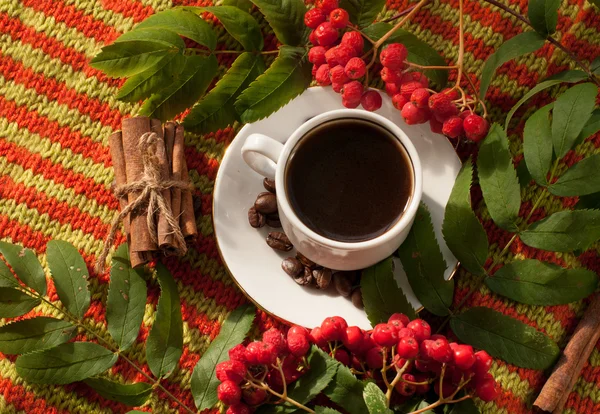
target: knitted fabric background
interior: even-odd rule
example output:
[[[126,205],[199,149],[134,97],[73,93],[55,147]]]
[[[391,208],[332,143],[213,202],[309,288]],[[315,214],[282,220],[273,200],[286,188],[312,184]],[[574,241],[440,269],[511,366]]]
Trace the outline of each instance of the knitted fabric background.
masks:
[[[91,268],[119,206],[111,192],[113,177],[107,137],[120,127],[121,119],[135,112],[138,107],[114,100],[121,81],[110,79],[88,65],[89,60],[103,47],[151,14],[173,6],[168,0],[0,0],[0,239],[18,243],[35,250],[45,266],[46,242],[56,238],[72,242],[82,253],[90,269],[92,303],[84,322],[107,335],[105,314],[108,274],[96,275]],[[167,261],[180,290],[184,323],[184,351],[177,371],[162,384],[191,408],[190,377],[194,366],[217,333],[226,315],[246,300],[225,271],[217,252],[211,221],[212,189],[222,155],[238,129],[229,128],[210,135],[186,137],[186,155],[196,193],[196,214],[200,235],[195,246],[182,261]],[[17,377],[13,358],[0,354],[0,413],[124,413],[129,407],[103,399],[84,384],[61,386],[30,385]],[[503,66],[498,72],[487,96],[493,118],[499,119],[518,99],[539,81],[570,66],[567,56],[548,43],[540,50]],[[478,0],[466,0],[465,69],[476,79],[487,56],[504,41],[523,31],[526,26],[501,10]],[[546,307],[525,306],[491,294],[483,287],[467,304],[489,306],[544,331],[563,347],[585,308],[585,303]],[[600,12],[584,0],[565,0],[560,10],[557,38],[581,59],[589,61],[600,55]],[[496,360],[492,372],[503,389],[497,401],[481,405],[482,413],[526,413],[546,378],[543,372],[521,369]],[[450,63],[458,54],[458,0],[435,0],[412,19],[407,28],[440,51]],[[600,346],[596,347],[566,405],[566,413],[600,413]],[[510,256],[532,257],[570,266],[585,266],[600,272],[600,243],[578,256],[534,251],[518,241],[511,247]],[[149,371],[145,362],[144,344],[155,312],[159,289],[151,284],[144,322],[137,342],[125,355]],[[510,236],[491,222],[479,193],[473,199],[490,238],[493,254],[498,254]],[[575,204],[576,198],[560,199],[546,194],[542,205],[532,216],[534,221]],[[600,149],[599,133],[569,153],[561,169]],[[121,359],[109,372],[113,379],[130,382],[144,379]],[[164,396],[156,393],[143,411],[158,413],[179,412]],[[528,115],[563,90],[555,88],[532,99],[517,115]],[[521,137],[523,121],[510,130],[511,150],[519,162],[522,157]],[[522,190],[522,216],[526,215],[541,189],[525,185]],[[455,302],[459,302],[475,281],[462,270],[457,279]],[[500,0],[526,15],[527,0]],[[407,1],[389,0],[386,14],[391,16],[394,9],[407,7]],[[227,49],[237,46],[221,29],[221,47]],[[258,327],[262,330],[274,321],[259,312]],[[30,313],[52,315],[53,310],[41,304]],[[186,0],[185,4],[206,5],[211,2]],[[55,289],[50,285],[49,298],[57,300]],[[223,69],[231,62],[220,60]]]

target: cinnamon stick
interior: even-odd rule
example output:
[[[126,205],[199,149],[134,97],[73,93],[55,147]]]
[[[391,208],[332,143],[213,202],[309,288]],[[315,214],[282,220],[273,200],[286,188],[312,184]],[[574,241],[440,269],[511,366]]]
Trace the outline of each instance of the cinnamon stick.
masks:
[[[600,338],[600,294],[596,294],[574,332],[553,372],[535,401],[534,406],[544,411],[556,414],[562,413],[570,393],[579,378],[580,373]]]
[[[180,126],[176,126],[174,130],[174,140],[172,156],[173,157],[172,166],[172,179],[177,181],[182,179],[183,163],[185,162],[184,147],[184,129]],[[175,218],[179,219],[181,211],[181,190],[178,188],[172,188],[172,211]]]
[[[143,165],[141,153],[138,147],[138,143],[141,136],[145,133],[150,132],[150,120],[146,117],[133,117],[122,120],[122,128],[123,146],[124,154],[127,154],[126,161],[126,173],[127,183],[138,181],[143,177]],[[131,252],[148,252],[156,250],[157,248],[150,235],[147,223],[147,209],[140,209],[142,210],[132,212],[130,218],[130,229],[131,239],[130,248]],[[140,194],[136,192],[128,193],[128,200],[131,204]],[[133,260],[131,265],[135,267]]]
[[[119,186],[127,183],[125,155],[123,145],[122,134],[120,130],[112,134],[109,138],[109,142],[113,167],[114,168],[115,182],[117,186]],[[131,262],[134,267],[148,263],[149,259],[145,253],[141,252],[131,252],[130,220],[128,216],[123,219],[123,227],[126,234],[130,251],[129,253]],[[119,201],[121,210],[127,206],[128,202],[126,198],[120,198]]]
[[[157,134],[159,138],[156,150],[156,156],[160,167],[162,180],[170,180],[171,176],[169,168],[169,164],[165,147],[163,127],[161,121],[157,119],[153,119],[150,121],[151,125],[151,130]],[[173,239],[172,231],[164,215],[159,213],[158,218],[157,237],[159,248],[164,251],[171,252],[175,250]],[[169,189],[164,189],[162,193],[166,205],[170,208],[171,204],[171,193]]]
[[[197,228],[193,204],[192,194],[190,190],[182,191],[182,209],[180,223],[181,230],[187,242],[191,242],[195,240],[197,236]],[[188,183],[190,182],[188,172],[187,165],[184,158],[182,176],[182,181]]]

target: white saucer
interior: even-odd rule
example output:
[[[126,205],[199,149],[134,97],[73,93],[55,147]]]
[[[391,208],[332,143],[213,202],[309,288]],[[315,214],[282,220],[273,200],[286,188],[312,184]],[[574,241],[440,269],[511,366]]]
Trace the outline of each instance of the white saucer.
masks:
[[[342,108],[341,97],[329,88],[315,87],[309,89],[266,119],[244,126],[228,148],[218,171],[214,190],[213,215],[215,235],[222,260],[237,284],[258,307],[280,319],[307,327],[317,326],[328,316],[339,315],[346,319],[349,325],[356,325],[364,329],[370,329],[370,324],[363,310],[356,309],[349,299],[311,288],[305,288],[298,285],[281,269],[282,258],[293,256],[294,252],[280,253],[275,251],[266,244],[265,239],[269,231],[276,231],[266,226],[260,229],[254,229],[248,224],[247,211],[253,204],[257,194],[263,191],[262,178],[245,164],[241,156],[241,148],[245,140],[250,134],[259,132],[284,142],[291,133],[309,118],[327,111]],[[429,207],[436,235],[448,267],[445,275],[447,279],[453,275],[457,261],[445,244],[441,232],[444,210],[461,163],[452,146],[445,137],[431,132],[428,124],[412,126],[407,126],[384,92],[383,106],[377,112],[398,125],[411,139],[419,154],[423,170],[423,192],[422,200]],[[411,304],[418,310],[422,307],[412,292],[400,263],[396,259],[396,278]]]

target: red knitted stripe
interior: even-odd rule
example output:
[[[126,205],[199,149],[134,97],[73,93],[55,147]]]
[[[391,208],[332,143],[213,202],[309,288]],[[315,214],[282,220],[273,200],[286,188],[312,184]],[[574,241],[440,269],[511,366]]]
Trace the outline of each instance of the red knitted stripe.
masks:
[[[191,170],[195,170],[201,175],[205,175],[209,178],[214,181],[216,177],[219,166],[218,160],[212,158],[208,158],[205,153],[199,152],[196,148],[192,147],[186,147],[185,152],[188,168]]]
[[[131,17],[137,24],[154,13],[154,11],[152,7],[133,0],[102,0],[102,7],[107,10],[111,10],[118,13],[122,14],[127,17]]]
[[[111,126],[114,130],[119,129],[122,115],[118,110],[110,108],[108,104],[95,98],[91,98],[84,94],[77,93],[75,90],[68,88],[64,82],[60,82],[55,79],[36,72],[31,68],[26,68],[22,63],[0,53],[0,72],[6,79],[36,90],[38,94],[45,95],[48,99],[67,106],[89,116],[93,121],[99,121],[104,125]]]
[[[574,409],[577,413],[584,414],[595,414],[600,413],[600,402],[596,403],[589,397],[582,398],[577,392],[571,392],[564,409]],[[597,384],[593,387],[597,389],[598,385]]]
[[[8,379],[0,379],[0,392],[7,403],[13,406],[17,410],[21,410],[30,414],[69,414],[68,410],[61,410],[48,404],[44,398],[39,397],[33,392],[28,391],[21,385],[12,382]]]

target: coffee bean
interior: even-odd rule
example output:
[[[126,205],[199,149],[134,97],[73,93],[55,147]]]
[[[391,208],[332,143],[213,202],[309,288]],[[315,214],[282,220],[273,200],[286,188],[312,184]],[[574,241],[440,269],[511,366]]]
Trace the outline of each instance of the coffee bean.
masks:
[[[266,223],[269,227],[276,228],[281,228],[281,222],[277,213],[273,213],[275,214],[270,214],[266,216]]]
[[[310,285],[313,281],[312,271],[307,267],[304,267],[304,271],[300,273],[297,277],[294,277],[294,281],[298,284],[303,286]]]
[[[358,271],[340,271],[335,273],[339,273],[344,277],[350,281],[351,285],[355,285],[359,283],[360,279],[360,272]]]
[[[292,277],[296,277],[300,275],[300,273],[304,273],[304,267],[299,260],[293,257],[288,257],[282,261],[282,268],[288,275]]]
[[[272,248],[276,250],[285,251],[290,251],[293,247],[293,246],[288,237],[282,232],[270,232],[266,239],[267,244]]]
[[[277,212],[277,202],[276,197],[273,193],[267,192],[263,192],[258,195],[254,205],[257,211],[263,214],[271,214]]]
[[[334,285],[337,291],[341,296],[348,297],[352,294],[352,283],[346,276],[345,278],[344,272],[338,272],[333,275],[333,279]]]
[[[312,269],[316,268],[316,264],[305,256],[299,252],[297,252],[296,256],[304,266],[306,266]]]
[[[354,306],[360,309],[363,309],[364,305],[363,304],[362,292],[360,287],[354,290],[351,295],[351,300]]]
[[[326,289],[330,284],[332,277],[332,273],[331,269],[324,268],[322,269],[317,269],[312,271],[312,275],[315,280],[318,289]]]
[[[268,191],[274,194],[276,193],[276,191],[275,180],[270,179],[268,178],[264,178],[263,183],[264,188]]]
[[[256,211],[255,207],[253,205],[248,211],[248,220],[250,224],[253,228],[259,228],[264,226],[266,222],[266,216]]]

